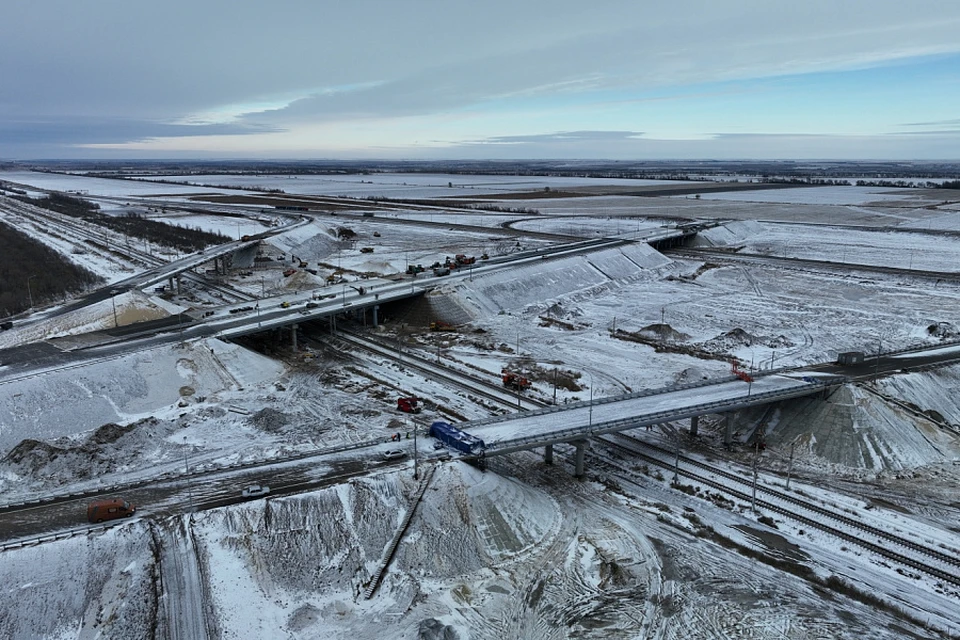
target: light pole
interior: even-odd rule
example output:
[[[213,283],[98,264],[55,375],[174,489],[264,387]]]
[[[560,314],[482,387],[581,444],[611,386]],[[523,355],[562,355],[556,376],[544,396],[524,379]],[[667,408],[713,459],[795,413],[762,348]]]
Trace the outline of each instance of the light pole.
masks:
[[[188,459],[187,438],[186,436],[183,437],[184,442],[185,450],[184,448],[185,464],[185,477],[189,475],[189,463]],[[190,511],[192,512],[194,508],[192,493],[192,489],[188,478],[187,483]]]
[[[113,315],[115,323],[115,328],[118,327],[118,321],[116,309],[115,299],[115,295],[111,295],[111,299],[113,310]]]
[[[30,280],[36,277],[35,274],[28,277],[26,282],[28,290],[28,295],[31,311],[34,307],[34,304],[32,296],[32,291],[30,285]]]
[[[590,379],[590,389],[589,412],[589,421],[588,426],[592,428],[592,417],[593,403],[594,387],[594,383],[592,373],[587,372]]]

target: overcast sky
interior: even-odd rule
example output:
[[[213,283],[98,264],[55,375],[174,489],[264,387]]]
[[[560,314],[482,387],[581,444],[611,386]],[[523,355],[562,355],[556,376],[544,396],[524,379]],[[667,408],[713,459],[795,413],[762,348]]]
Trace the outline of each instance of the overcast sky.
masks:
[[[623,159],[719,158],[960,159],[960,0],[593,0],[275,0],[271,2],[240,0],[4,0],[0,14],[0,159],[57,158],[600,158]]]

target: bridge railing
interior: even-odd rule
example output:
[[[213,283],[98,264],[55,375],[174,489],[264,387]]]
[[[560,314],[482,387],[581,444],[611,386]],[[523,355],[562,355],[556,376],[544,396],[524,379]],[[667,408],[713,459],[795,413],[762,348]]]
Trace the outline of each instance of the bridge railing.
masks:
[[[595,435],[635,428],[710,413],[718,413],[736,408],[764,404],[773,400],[786,399],[812,394],[845,382],[846,378],[837,377],[824,380],[814,380],[797,387],[763,392],[746,396],[702,403],[674,410],[666,410],[589,425],[582,425],[567,429],[496,442],[487,446],[487,454],[498,454],[553,443],[572,441]]]

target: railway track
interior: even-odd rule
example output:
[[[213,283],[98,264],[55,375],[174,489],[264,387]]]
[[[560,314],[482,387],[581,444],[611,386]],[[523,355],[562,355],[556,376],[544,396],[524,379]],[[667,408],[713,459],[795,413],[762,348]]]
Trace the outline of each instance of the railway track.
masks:
[[[758,485],[756,493],[764,495],[765,499],[757,498],[756,503],[758,507],[796,521],[877,554],[886,559],[960,588],[960,558],[855,519],[778,490]],[[679,475],[738,499],[752,503],[753,495],[734,486],[752,487],[752,483],[738,475],[681,455],[678,466],[675,452],[624,434],[600,436],[605,444],[625,451],[633,456],[666,469],[675,469]],[[708,472],[712,477],[694,471],[691,467]],[[893,544],[906,552],[890,549]],[[926,559],[931,559],[938,564],[932,564]],[[652,452],[646,454],[642,449]]]
[[[337,339],[351,347],[365,351],[398,363],[408,370],[415,371],[428,378],[439,381],[452,387],[460,389],[494,403],[507,410],[520,410],[525,411],[542,408],[545,403],[498,386],[477,374],[461,370],[451,371],[451,369],[427,357],[405,350],[401,355],[395,347],[389,346],[355,332],[340,330],[337,335]]]
[[[165,265],[167,261],[153,254],[135,248],[127,236],[99,227],[84,224],[78,219],[14,200],[8,200],[3,203],[7,211],[20,216],[42,227],[42,232],[52,236],[51,232],[69,242],[81,241],[85,244],[112,255],[115,260],[120,259],[132,264],[153,268]],[[206,290],[216,292],[228,303],[233,303],[253,301],[257,297],[225,284],[214,282],[198,274],[187,271],[181,276],[190,283]],[[92,229],[103,229],[96,232]]]

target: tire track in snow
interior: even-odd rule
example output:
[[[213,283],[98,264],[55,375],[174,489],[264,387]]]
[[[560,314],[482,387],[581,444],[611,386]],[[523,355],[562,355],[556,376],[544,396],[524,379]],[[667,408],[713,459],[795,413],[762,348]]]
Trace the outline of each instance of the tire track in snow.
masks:
[[[162,608],[170,640],[204,640],[213,637],[208,622],[208,596],[196,545],[187,518],[177,518],[175,529],[160,526],[158,539],[160,543],[159,557],[162,591]]]

